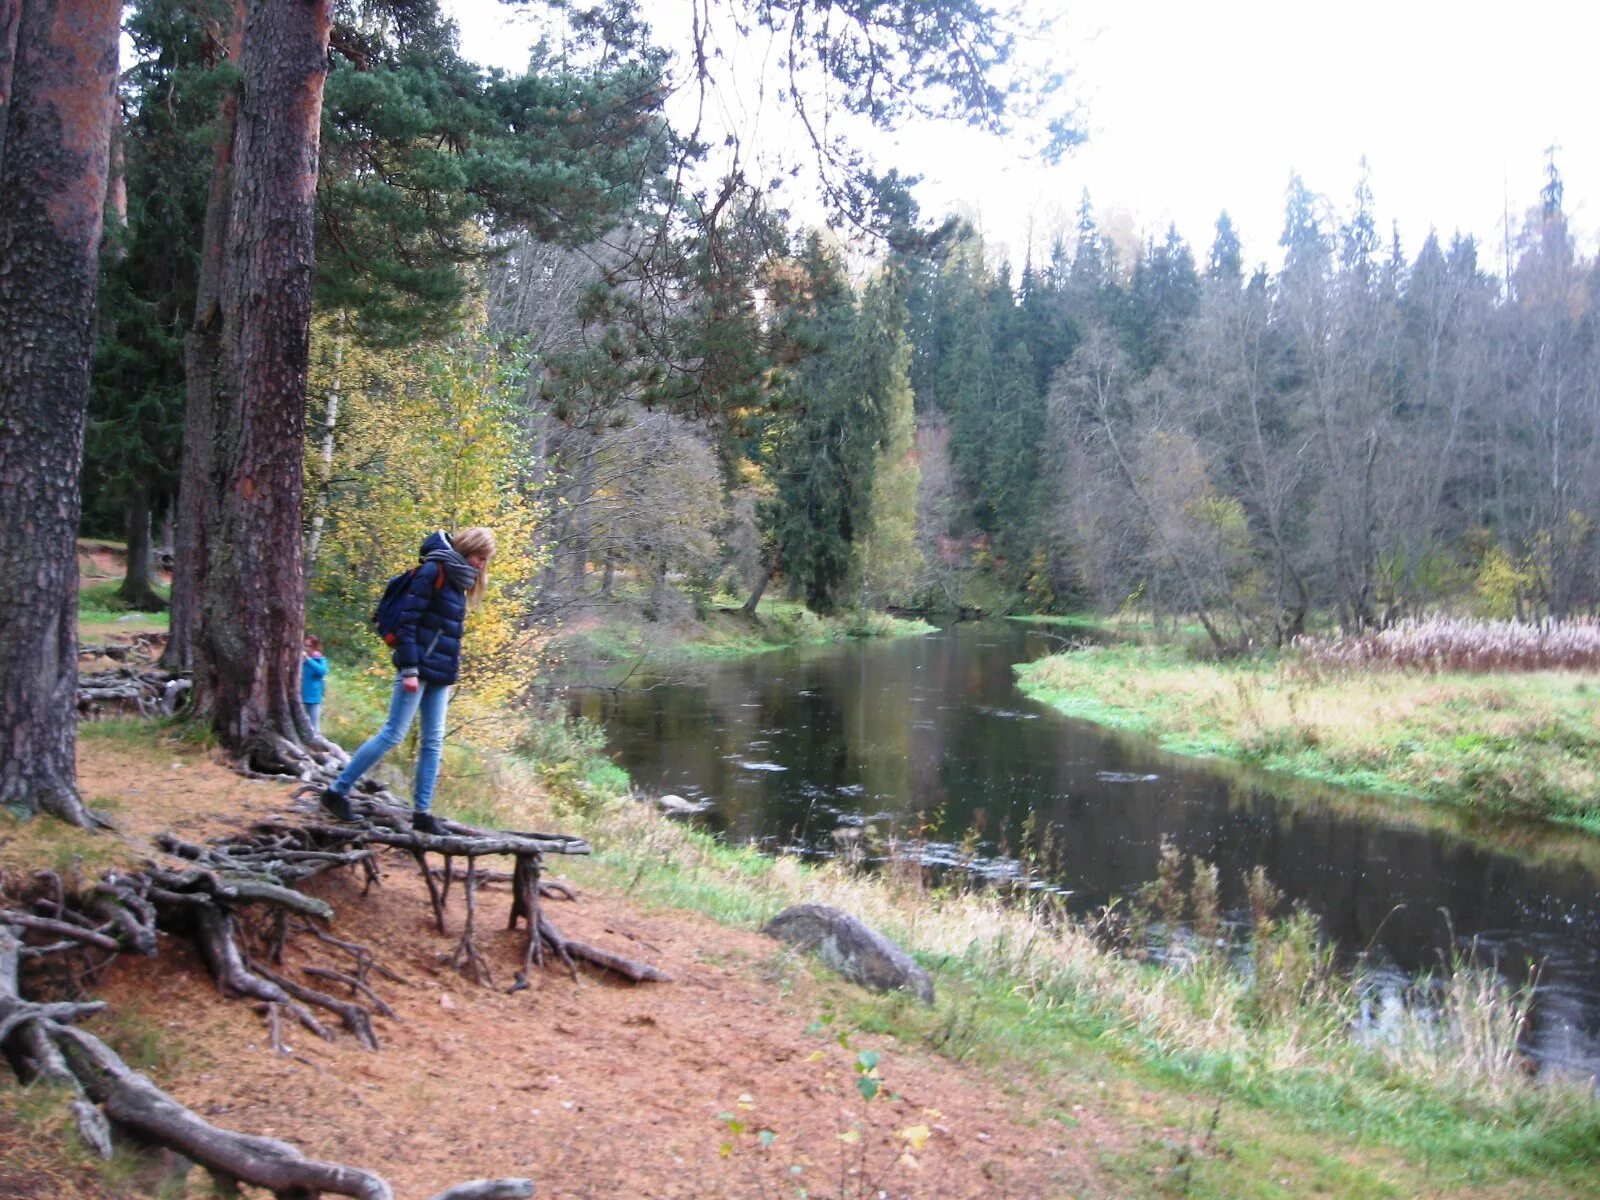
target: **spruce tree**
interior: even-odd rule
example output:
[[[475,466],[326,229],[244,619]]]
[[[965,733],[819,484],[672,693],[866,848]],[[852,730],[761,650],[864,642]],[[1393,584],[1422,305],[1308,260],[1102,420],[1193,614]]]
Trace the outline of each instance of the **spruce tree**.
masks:
[[[1033,358],[1025,342],[1013,341],[1004,354],[997,383],[990,468],[980,485],[987,500],[989,523],[998,550],[1011,564],[1016,575],[1025,570],[1035,542],[1037,516],[1036,503],[1041,470],[1040,456],[1045,432],[1044,396],[1037,386]]]
[[[856,542],[868,534],[876,463],[885,446],[889,427],[888,412],[898,376],[900,353],[897,339],[885,336],[885,321],[860,311],[837,258],[812,234],[798,265],[802,283],[792,320],[795,336],[816,349],[793,370],[783,389],[782,404],[789,414],[780,424],[773,442],[774,497],[767,507],[767,522],[784,573],[812,610],[829,614],[843,605],[856,570]]]
[[[1242,249],[1239,237],[1227,212],[1223,211],[1219,216],[1215,226],[1215,235],[1207,262],[1206,278],[1216,284],[1238,287],[1242,282],[1243,272]]]
[[[101,285],[101,309],[85,458],[86,525],[126,534],[128,569],[118,597],[134,608],[159,609],[166,604],[152,589],[150,520],[176,497],[184,401],[183,331],[193,309],[209,162],[209,144],[201,135],[214,115],[227,74],[214,38],[216,21],[229,19],[220,3],[202,7],[175,0],[144,0],[128,14],[124,29],[134,55],[122,85],[125,221],[108,230]]]

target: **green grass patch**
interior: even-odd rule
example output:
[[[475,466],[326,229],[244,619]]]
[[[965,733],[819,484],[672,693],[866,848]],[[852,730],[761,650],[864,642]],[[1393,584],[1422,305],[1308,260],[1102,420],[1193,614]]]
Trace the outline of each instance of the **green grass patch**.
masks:
[[[109,626],[119,632],[132,633],[164,631],[169,628],[169,614],[165,612],[149,613],[132,610],[115,595],[122,584],[121,577],[107,580],[80,579],[78,606],[79,628],[91,627],[98,630]],[[170,597],[170,587],[156,583],[153,590],[166,600]]]
[[[5,808],[0,808],[0,876],[15,876],[21,880],[41,869],[52,870],[73,885],[89,882],[109,870],[134,867],[139,861],[139,855],[118,838],[77,828],[47,815],[24,818]],[[91,796],[84,797],[90,808],[114,817],[119,802],[113,798]]]
[[[127,716],[80,722],[77,732],[79,741],[111,745],[160,758],[166,749],[198,752],[214,749],[217,743],[213,732],[204,725],[181,715],[173,717],[149,718]]]

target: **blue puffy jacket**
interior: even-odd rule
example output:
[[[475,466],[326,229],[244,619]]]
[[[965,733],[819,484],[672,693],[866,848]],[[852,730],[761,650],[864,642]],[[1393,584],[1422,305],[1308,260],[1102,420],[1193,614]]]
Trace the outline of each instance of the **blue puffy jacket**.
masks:
[[[438,685],[453,685],[458,679],[460,650],[467,605],[465,591],[452,581],[442,565],[435,561],[424,561],[417,570],[400,603],[392,659],[394,666],[403,673],[414,671],[423,681]],[[441,533],[433,533],[422,543],[419,558],[449,545]]]
[[[328,673],[329,666],[326,658],[320,654],[313,656],[307,656],[302,659],[301,681],[302,703],[309,705],[323,703],[325,695],[325,679]]]

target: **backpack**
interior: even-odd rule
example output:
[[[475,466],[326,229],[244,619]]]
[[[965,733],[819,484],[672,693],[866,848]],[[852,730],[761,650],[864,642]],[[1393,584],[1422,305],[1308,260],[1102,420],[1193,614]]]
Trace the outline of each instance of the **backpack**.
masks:
[[[388,646],[395,646],[397,639],[397,630],[402,601],[421,566],[420,564],[390,578],[379,601],[369,619],[374,632]],[[445,578],[445,570],[441,565],[437,571],[434,583],[434,592],[442,590]]]

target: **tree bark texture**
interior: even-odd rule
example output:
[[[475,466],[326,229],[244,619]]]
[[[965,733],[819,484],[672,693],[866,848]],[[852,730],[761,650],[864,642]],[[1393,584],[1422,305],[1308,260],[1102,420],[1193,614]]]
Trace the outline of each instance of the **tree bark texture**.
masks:
[[[79,824],[92,824],[75,786],[77,531],[81,507],[79,484],[90,374],[113,99],[118,65],[119,4],[114,0],[0,0],[0,275],[0,563],[0,739],[0,803],[30,813],[43,810]]]
[[[220,104],[213,146],[213,161],[202,235],[202,248],[193,321],[184,341],[186,396],[179,492],[177,499],[168,642],[159,665],[173,672],[193,669],[209,540],[215,509],[213,472],[222,338],[221,297],[238,95],[237,89],[229,89]],[[229,60],[237,64],[241,56],[246,14],[241,0],[235,6],[229,41]]]
[[[305,414],[313,281],[313,220],[323,86],[327,74],[329,0],[257,0],[249,6],[244,36],[220,298],[222,349],[215,410],[215,524],[208,541],[196,653],[196,698],[224,746],[245,756],[283,737],[296,742],[313,737],[298,698],[298,671],[305,590],[301,539]]]
[[[0,167],[4,164],[6,137],[15,68],[15,61],[22,14],[22,0],[0,0]]]

